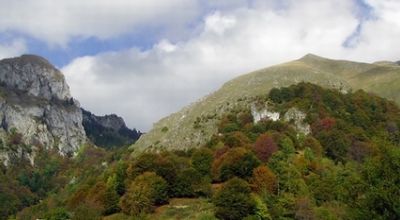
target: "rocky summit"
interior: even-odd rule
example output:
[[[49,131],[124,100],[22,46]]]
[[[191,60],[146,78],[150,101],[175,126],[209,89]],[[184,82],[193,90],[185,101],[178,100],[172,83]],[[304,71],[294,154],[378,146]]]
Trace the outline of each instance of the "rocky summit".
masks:
[[[28,159],[33,163],[35,152],[38,148],[51,149],[56,149],[61,155],[69,155],[74,153],[86,141],[86,137],[82,122],[82,115],[79,103],[71,96],[68,86],[62,73],[47,61],[44,58],[33,55],[24,55],[20,57],[0,60],[0,138],[1,142],[0,153],[0,162],[6,165],[15,157],[24,157]]]

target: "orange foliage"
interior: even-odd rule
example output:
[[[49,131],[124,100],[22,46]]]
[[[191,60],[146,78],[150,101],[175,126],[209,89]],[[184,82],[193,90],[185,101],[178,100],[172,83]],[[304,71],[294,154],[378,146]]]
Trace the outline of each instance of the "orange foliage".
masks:
[[[274,193],[276,189],[277,181],[275,174],[266,166],[262,165],[254,169],[252,178],[250,179],[250,183],[253,191],[257,192],[258,193],[266,193],[264,192]]]

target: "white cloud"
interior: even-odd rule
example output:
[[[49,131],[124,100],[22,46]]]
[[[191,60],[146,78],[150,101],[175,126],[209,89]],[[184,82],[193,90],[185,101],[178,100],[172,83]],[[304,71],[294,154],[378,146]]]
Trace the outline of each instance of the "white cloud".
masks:
[[[24,40],[22,39],[15,39],[10,42],[0,43],[0,59],[17,56],[22,54],[26,52],[27,50],[26,44]]]
[[[98,114],[104,114],[112,112],[119,114],[125,118],[129,125],[148,131],[153,122],[179,109],[185,105],[218,88],[224,82],[240,74],[256,69],[297,58],[307,53],[314,53],[327,57],[365,61],[384,59],[395,60],[400,58],[400,52],[394,48],[399,48],[400,30],[397,25],[396,14],[392,13],[391,7],[376,5],[377,19],[365,22],[359,36],[360,40],[353,48],[344,48],[343,43],[354,31],[360,22],[354,14],[354,2],[334,0],[320,1],[305,0],[301,2],[287,0],[284,5],[275,5],[276,1],[270,1],[262,7],[242,7],[210,13],[196,29],[196,35],[188,40],[172,43],[167,39],[161,40],[150,49],[142,51],[136,48],[113,52],[104,53],[93,56],[78,58],[63,68],[74,96],[80,100],[84,107]]]
[[[363,26],[358,47],[350,53],[350,57],[356,57],[363,60],[372,62],[378,60],[400,60],[400,52],[395,48],[400,48],[400,14],[398,13],[400,10],[400,1],[392,0],[367,0],[368,4],[373,8],[373,13],[376,18],[366,22]]]
[[[15,31],[30,35],[38,39],[43,40],[53,46],[67,46],[67,43],[74,37],[82,38],[91,37],[96,37],[102,39],[109,39],[123,34],[135,32],[138,29],[149,27],[158,27],[179,28],[199,14],[198,7],[196,0],[148,0],[144,1],[126,0],[87,0],[83,1],[79,0],[20,0],[16,1],[0,0],[1,5],[0,10],[1,17],[0,22],[0,31]]]

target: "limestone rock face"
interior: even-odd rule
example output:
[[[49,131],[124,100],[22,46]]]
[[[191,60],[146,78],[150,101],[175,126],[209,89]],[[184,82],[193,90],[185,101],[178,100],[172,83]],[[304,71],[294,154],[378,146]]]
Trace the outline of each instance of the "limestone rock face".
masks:
[[[86,137],[84,129],[82,125],[82,114],[79,103],[71,97],[68,86],[61,72],[43,58],[32,55],[24,55],[20,57],[0,60],[0,137],[3,145],[0,149],[0,161],[7,165],[11,157],[25,157],[30,159],[33,164],[34,150],[40,147],[47,149],[56,148],[61,155],[73,154],[86,141]],[[13,147],[9,142],[9,136],[16,133],[20,134],[24,147],[17,143]]]
[[[23,55],[23,56],[16,58],[5,59],[1,61],[0,68],[0,83],[6,87],[6,88],[15,89],[32,96],[40,97],[49,100],[53,98],[62,100],[71,98],[68,85],[66,83],[63,74],[49,63],[48,61],[43,58],[33,55]]]
[[[255,104],[251,105],[251,113],[253,117],[254,121],[254,123],[256,123],[263,119],[269,119],[275,121],[276,121],[280,119],[280,115],[279,112],[277,112],[269,111],[268,105],[266,102],[265,106],[262,107],[264,108],[258,108],[254,105]]]
[[[307,115],[303,112],[294,107],[292,108],[290,108],[284,115],[284,121],[289,122],[293,122],[295,127],[297,130],[297,131],[302,133],[306,135],[312,132],[309,124],[305,123],[304,121]]]

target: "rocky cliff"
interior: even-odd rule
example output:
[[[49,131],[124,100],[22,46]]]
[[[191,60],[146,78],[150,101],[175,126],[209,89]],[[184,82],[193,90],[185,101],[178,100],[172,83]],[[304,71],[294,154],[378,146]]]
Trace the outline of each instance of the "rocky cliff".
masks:
[[[82,125],[82,113],[78,102],[71,97],[69,89],[61,72],[43,58],[32,55],[24,55],[20,57],[0,60],[0,138],[1,142],[0,151],[0,162],[6,165],[15,157],[24,157],[30,159],[32,163],[36,150],[40,148],[48,149],[53,148],[57,149],[60,154],[65,155],[73,154],[86,141],[86,137],[84,129]]]
[[[102,116],[97,116],[88,111],[82,109],[83,117],[83,124],[86,133],[89,139],[95,144],[102,147],[107,148],[113,148],[131,144],[133,143],[140,137],[141,133],[135,129],[132,130],[127,127],[123,119],[117,115],[113,114]]]

